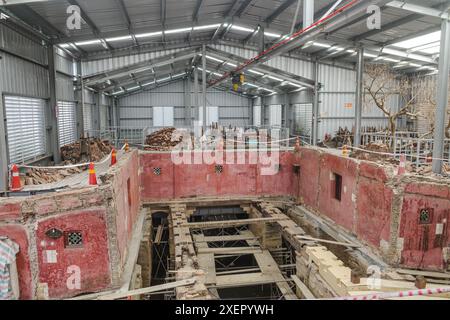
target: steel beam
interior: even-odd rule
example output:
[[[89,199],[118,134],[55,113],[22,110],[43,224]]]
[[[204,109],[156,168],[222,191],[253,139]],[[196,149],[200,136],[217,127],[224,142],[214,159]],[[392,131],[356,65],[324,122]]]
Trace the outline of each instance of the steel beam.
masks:
[[[2,6],[8,6],[26,4],[44,2],[48,2],[52,0],[2,0],[1,5]]]
[[[135,45],[139,45],[134,33],[132,23],[125,5],[123,1],[124,0],[116,0],[121,10],[120,10],[126,23],[129,33],[132,38]]]
[[[152,69],[156,67],[162,66],[169,65],[175,62],[190,59],[198,54],[197,52],[190,50],[179,52],[173,55],[160,57],[149,62],[146,62],[130,66],[117,70],[106,72],[104,72],[99,75],[87,76],[86,79],[86,85],[93,86],[104,82],[108,80],[117,79],[123,77],[127,77],[131,74],[141,73]]]
[[[269,24],[275,19],[288,8],[293,4],[299,0],[286,0],[286,1],[282,3],[279,7],[268,16],[264,19],[264,22]]]
[[[357,74],[356,98],[355,109],[355,127],[354,146],[359,148],[361,141],[361,125],[362,119],[363,97],[364,92],[363,87],[364,63],[364,49],[362,46],[358,51]]]
[[[275,57],[290,51],[306,43],[306,42],[315,40],[322,34],[337,28],[348,21],[365,13],[368,5],[373,4],[383,5],[390,0],[363,0],[357,1],[355,0],[340,8],[337,13],[325,20],[299,33],[294,34],[294,35],[271,47],[266,49],[264,53],[252,58],[248,60],[242,65],[236,68],[235,72],[240,72],[245,70],[254,65],[263,63]],[[224,80],[231,75],[227,74],[209,85],[213,85]]]
[[[80,8],[80,14],[82,19],[88,24],[92,31],[95,36],[99,38],[103,45],[109,50],[113,49],[112,48],[108,42],[102,36],[100,31],[96,25],[89,16],[82,8],[79,3],[75,0],[67,0],[67,2]]]
[[[199,21],[198,20],[198,16],[200,8],[202,4],[203,0],[197,0],[196,4],[195,5],[194,11],[192,16],[192,20],[195,22]]]
[[[433,161],[432,168],[434,173],[438,174],[442,174],[442,168],[444,152],[446,110],[448,105],[448,99],[449,81],[448,83],[450,64],[450,20],[444,18],[442,21],[441,33],[440,50],[439,67],[437,91],[437,105],[435,117],[434,146],[433,144]]]
[[[57,109],[56,86],[56,78],[55,55],[56,55],[54,46],[50,45],[48,48],[48,62],[49,84],[49,89],[50,95],[49,99],[50,113],[50,123],[51,127],[50,138],[50,150],[53,156],[54,163],[60,163],[61,159],[59,140],[58,129]]]
[[[423,15],[439,18],[444,19],[449,19],[449,14],[447,10],[448,10],[448,5],[447,3],[447,8],[444,8],[444,11],[429,7],[425,6],[418,5],[406,2],[407,1],[392,1],[386,4],[389,7],[397,8],[416,13]]]
[[[243,0],[242,4],[241,5],[237,10],[234,15],[239,16],[237,17],[241,17],[241,16],[245,11],[250,4],[253,0]]]
[[[224,17],[228,17],[232,15],[231,14],[237,7],[238,2],[239,4],[239,0],[234,0],[232,4],[229,9],[228,9],[224,15]]]

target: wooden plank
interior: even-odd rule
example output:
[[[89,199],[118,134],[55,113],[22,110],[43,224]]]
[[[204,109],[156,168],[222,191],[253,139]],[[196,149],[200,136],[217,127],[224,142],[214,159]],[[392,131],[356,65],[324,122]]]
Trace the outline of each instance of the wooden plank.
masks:
[[[311,237],[307,236],[297,235],[295,237],[300,239],[307,240],[315,241],[320,242],[338,245],[349,247],[357,248],[361,247],[361,245],[344,242],[335,241],[323,239]]]
[[[316,299],[316,298],[306,285],[295,275],[291,275],[291,279],[295,282],[296,286],[298,287],[305,299]]]
[[[217,254],[249,254],[260,253],[261,249],[258,247],[223,247],[219,248],[198,248],[198,254],[204,254],[208,253]]]
[[[130,296],[145,294],[176,288],[178,287],[192,285],[197,281],[192,278],[191,279],[187,279],[169,283],[150,287],[133,290],[101,296],[96,299],[101,300],[112,300],[129,297]]]
[[[159,225],[157,229],[157,232],[156,233],[154,242],[157,244],[161,244],[160,243],[162,237],[163,229],[163,225]]]
[[[396,269],[396,273],[397,272],[401,274],[405,274],[417,276],[421,276],[439,279],[450,279],[450,275],[449,273],[445,273],[428,271],[415,270],[407,269]]]
[[[265,250],[261,253],[255,253],[254,255],[260,269],[262,273],[272,277],[276,283],[279,289],[283,296],[287,300],[296,300],[297,297],[290,287],[288,283],[286,282],[284,277],[281,272],[276,262],[273,258],[268,250]]]
[[[249,286],[258,284],[262,284],[275,283],[274,279],[270,275],[266,275],[262,273],[248,273],[244,274],[229,275],[221,276],[216,276],[216,287],[228,287]]]
[[[182,224],[181,226],[184,227],[199,229],[216,228],[230,227],[247,225],[251,224],[266,223],[273,223],[287,218],[288,217],[276,216],[275,217],[261,218],[242,219],[230,220],[217,221],[199,222],[194,222]]]
[[[239,234],[241,235],[236,235],[216,236],[205,236],[203,241],[206,242],[218,242],[235,241],[239,241],[254,240],[259,238],[254,236],[250,236]],[[195,240],[197,242],[201,242],[199,241]]]

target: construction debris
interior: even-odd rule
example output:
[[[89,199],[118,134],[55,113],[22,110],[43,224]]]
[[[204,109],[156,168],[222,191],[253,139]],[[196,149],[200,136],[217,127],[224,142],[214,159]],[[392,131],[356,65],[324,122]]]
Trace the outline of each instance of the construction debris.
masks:
[[[98,138],[83,138],[71,144],[66,145],[61,148],[61,154],[62,160],[64,164],[74,164],[86,162],[96,162],[102,159],[111,152],[112,147],[108,140],[102,140]]]
[[[399,161],[395,159],[390,155],[391,151],[388,145],[381,143],[374,142],[364,146],[360,147],[365,150],[356,150],[352,152],[351,157],[361,160],[380,162],[398,165]]]
[[[145,144],[145,150],[160,151],[169,151],[183,141],[183,136],[175,134],[176,128],[168,127],[152,133],[146,137]]]
[[[110,153],[112,148],[109,141],[96,138],[84,138],[70,144],[61,147],[61,153],[62,161],[61,166],[90,162],[98,162]],[[46,169],[28,168],[24,176],[21,176],[22,185],[37,185],[57,182],[65,178],[74,174],[77,174],[87,169],[87,165],[86,167],[79,167],[63,169]]]

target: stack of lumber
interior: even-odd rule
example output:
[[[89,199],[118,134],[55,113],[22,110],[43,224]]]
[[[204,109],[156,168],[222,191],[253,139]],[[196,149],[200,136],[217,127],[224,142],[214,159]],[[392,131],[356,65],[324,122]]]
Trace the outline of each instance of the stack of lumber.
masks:
[[[86,139],[82,139],[71,144],[66,145],[61,148],[61,156],[64,164],[76,164],[76,163],[92,161],[95,162],[99,161],[103,158],[110,153],[112,148],[109,141],[96,138],[88,138]]]
[[[145,150],[164,151],[168,151],[170,150],[181,142],[182,142],[183,138],[181,135],[176,135],[176,128],[168,127],[155,132],[147,136],[145,142]]]

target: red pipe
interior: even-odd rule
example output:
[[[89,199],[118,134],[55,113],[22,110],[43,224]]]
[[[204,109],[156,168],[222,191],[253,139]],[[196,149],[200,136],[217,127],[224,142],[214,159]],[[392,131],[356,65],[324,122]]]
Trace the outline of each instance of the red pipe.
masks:
[[[229,77],[232,73],[236,73],[248,66],[255,61],[259,60],[270,52],[283,45],[293,40],[301,35],[307,31],[323,23],[332,18],[338,14],[346,10],[361,0],[353,0],[344,6],[338,9],[329,15],[321,19],[316,22],[305,28],[301,29],[292,35],[270,47],[256,56],[248,60],[231,72],[227,72],[220,78],[209,83],[208,85],[209,87],[214,85]]]

